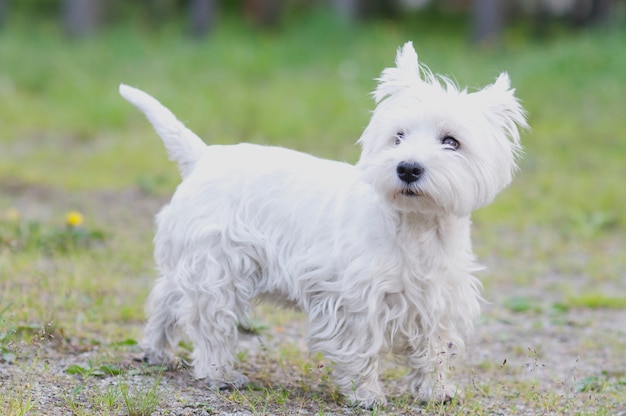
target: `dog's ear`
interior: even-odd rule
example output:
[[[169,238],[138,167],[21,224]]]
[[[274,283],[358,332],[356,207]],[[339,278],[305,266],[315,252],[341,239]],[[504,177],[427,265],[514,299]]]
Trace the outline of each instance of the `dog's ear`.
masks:
[[[414,85],[422,81],[421,76],[423,69],[419,64],[417,53],[415,51],[412,42],[406,42],[402,47],[398,49],[396,57],[396,67],[386,68],[378,79],[378,85],[373,94],[374,99],[378,103],[386,97],[390,96],[412,85]]]
[[[418,56],[411,41],[405,43],[402,47],[398,49],[395,62],[397,69],[404,71],[413,72],[419,74],[419,65]]]
[[[515,89],[511,88],[508,74],[504,71],[498,77],[494,83],[473,94],[477,100],[487,119],[494,127],[503,131],[517,148],[520,140],[518,128],[527,129],[526,112],[515,95]]]

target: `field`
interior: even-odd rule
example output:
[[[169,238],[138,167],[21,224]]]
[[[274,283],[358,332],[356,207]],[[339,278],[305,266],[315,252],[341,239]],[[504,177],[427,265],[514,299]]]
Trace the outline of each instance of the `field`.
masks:
[[[373,22],[349,28],[321,15],[298,20],[278,33],[262,33],[230,20],[204,41],[192,41],[181,35],[178,26],[165,26],[158,34],[121,26],[84,40],[68,41],[51,24],[35,27],[9,26],[0,35],[0,415],[104,415],[387,414],[626,415],[626,140],[626,31],[617,29],[570,33],[541,41],[531,39],[522,28],[508,33],[505,48],[480,48],[468,46],[462,26],[450,21],[441,27],[426,19],[399,23]],[[251,142],[287,146],[321,156],[353,162],[359,157],[356,142],[374,105],[369,95],[382,68],[392,65],[397,46],[412,39],[421,59],[435,72],[446,74],[472,89],[492,82],[499,72],[507,70],[528,112],[531,129],[522,136],[525,154],[517,180],[491,205],[474,213],[474,250],[488,269],[480,274],[487,302],[464,357],[455,364],[454,381],[465,390],[463,399],[445,406],[421,405],[404,393],[403,370],[390,365],[384,377],[390,406],[370,412],[349,408],[332,385],[332,363],[307,352],[302,340],[305,329],[301,314],[268,306],[259,307],[251,328],[242,335],[240,365],[253,382],[247,390],[211,393],[184,370],[164,371],[143,365],[138,344],[144,319],[143,304],[155,278],[152,259],[152,219],[180,180],[162,145],[142,116],[116,94],[120,82],[140,87],[158,98],[209,143]]]

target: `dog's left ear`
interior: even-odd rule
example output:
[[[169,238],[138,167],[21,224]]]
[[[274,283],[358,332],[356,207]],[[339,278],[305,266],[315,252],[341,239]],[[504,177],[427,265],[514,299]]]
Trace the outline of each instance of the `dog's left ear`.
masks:
[[[519,146],[520,139],[519,128],[525,129],[529,127],[526,120],[526,112],[521,105],[519,101],[515,96],[515,89],[510,87],[510,80],[507,73],[503,72],[498,77],[494,83],[477,92],[473,93],[484,113],[487,119],[495,128],[502,129],[515,146]]]
[[[418,56],[413,46],[412,42],[406,42],[402,47],[398,49],[396,57],[396,67],[386,68],[378,79],[379,84],[373,93],[374,98],[377,104],[386,97],[390,96],[412,85],[422,82],[421,73],[424,69],[419,65]]]
[[[405,71],[416,73],[419,75],[419,65],[418,56],[415,50],[411,41],[405,43],[402,47],[398,49],[395,62],[397,69]]]

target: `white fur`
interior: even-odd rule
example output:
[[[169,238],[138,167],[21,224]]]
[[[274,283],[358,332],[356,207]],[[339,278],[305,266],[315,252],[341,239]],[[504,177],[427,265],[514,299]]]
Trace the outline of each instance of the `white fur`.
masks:
[[[183,335],[193,343],[193,374],[215,388],[244,385],[248,379],[233,369],[238,322],[245,321],[255,298],[268,299],[299,308],[308,315],[308,346],[335,362],[335,381],[350,400],[368,408],[386,403],[379,379],[382,359],[390,355],[411,369],[408,387],[423,400],[446,401],[457,393],[445,380],[448,357],[463,349],[465,338],[479,312],[479,281],[471,274],[479,269],[470,246],[470,211],[489,203],[511,180],[520,149],[518,127],[526,127],[524,112],[513,94],[506,73],[482,91],[470,93],[419,65],[411,42],[399,50],[395,67],[384,70],[374,95],[378,105],[360,141],[363,152],[357,165],[325,160],[291,150],[247,144],[206,146],[151,96],[122,84],[119,93],[145,113],[163,140],[171,158],[178,161],[183,179],[172,199],[157,216],[155,258],[161,275],[148,301],[149,318],[143,342],[150,363],[170,362],[173,350]],[[417,161],[425,170],[414,183],[403,183],[395,170],[401,161]],[[461,144],[455,152],[441,143],[444,136],[454,136]],[[395,133],[404,133],[398,145]]]

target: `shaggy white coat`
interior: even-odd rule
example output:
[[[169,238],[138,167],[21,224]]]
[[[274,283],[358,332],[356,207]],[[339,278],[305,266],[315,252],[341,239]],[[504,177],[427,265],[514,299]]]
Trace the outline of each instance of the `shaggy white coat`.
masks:
[[[207,146],[151,96],[122,84],[119,93],[145,113],[164,142],[170,157],[178,163],[183,180],[171,200],[156,217],[155,257],[160,275],[148,301],[149,318],[142,343],[150,363],[170,362],[175,347],[183,335],[193,343],[193,372],[214,388],[245,385],[247,378],[233,369],[238,322],[245,321],[255,299],[267,299],[303,310],[308,316],[308,346],[334,362],[335,381],[350,400],[367,408],[386,403],[379,380],[382,359],[390,355],[411,370],[407,386],[422,400],[448,401],[457,391],[444,380],[449,358],[463,348],[465,338],[479,312],[479,281],[471,274],[479,269],[472,254],[470,238],[470,212],[487,204],[511,181],[520,149],[518,127],[526,127],[525,116],[505,73],[485,89],[470,93],[419,65],[411,42],[398,51],[395,67],[384,70],[374,95],[378,105],[361,139],[362,155],[357,165],[327,160],[283,148],[247,144]],[[396,168],[403,161],[417,162],[424,170],[416,182],[401,181]],[[458,149],[443,138],[456,139]]]

